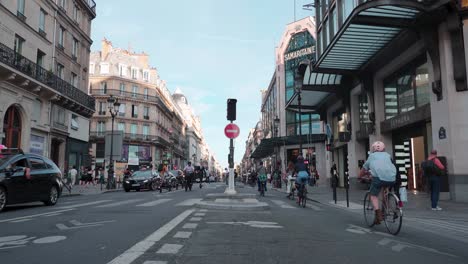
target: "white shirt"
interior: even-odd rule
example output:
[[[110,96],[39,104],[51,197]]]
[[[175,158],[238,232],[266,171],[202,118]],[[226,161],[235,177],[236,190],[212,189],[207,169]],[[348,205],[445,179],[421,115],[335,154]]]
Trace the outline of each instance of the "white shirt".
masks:
[[[71,177],[76,177],[78,172],[77,171],[77,170],[73,168],[73,169],[70,170],[70,173]]]

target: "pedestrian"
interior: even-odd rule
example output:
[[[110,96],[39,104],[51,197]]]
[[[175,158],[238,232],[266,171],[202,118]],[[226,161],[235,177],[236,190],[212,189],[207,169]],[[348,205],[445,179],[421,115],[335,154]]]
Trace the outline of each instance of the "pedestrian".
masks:
[[[90,185],[92,184],[94,185],[93,175],[93,171],[91,167],[92,166],[89,166],[87,171],[86,184],[86,185]]]
[[[445,172],[445,166],[441,162],[437,156],[437,150],[434,149],[429,156],[421,165],[422,169],[423,169],[424,175],[429,181],[431,192],[431,206],[432,210],[437,211],[443,210],[438,205],[440,191],[441,177]]]
[[[294,185],[295,179],[294,175],[295,169],[294,163],[291,161],[289,161],[287,171],[286,170],[287,178],[287,192],[288,196],[286,197],[290,198],[292,194],[293,196],[294,190]]]
[[[260,188],[261,184],[263,185],[265,193],[267,190],[267,183],[266,185],[267,180],[267,176],[266,169],[263,165],[263,161],[261,161],[260,164],[259,168],[257,169],[258,175],[257,186],[258,184],[258,190],[260,193]]]
[[[188,162],[187,166],[184,168],[185,182],[185,189],[186,193],[189,189],[191,192],[192,188],[192,183],[194,171],[194,167],[193,167],[191,162]]]
[[[73,166],[71,170],[70,168],[69,175],[69,181],[68,183],[70,187],[71,189],[74,184],[75,186],[75,183],[78,172],[76,169],[76,166]]]
[[[309,184],[312,186],[318,186],[319,174],[315,166],[313,165],[311,165],[310,168],[310,179]]]

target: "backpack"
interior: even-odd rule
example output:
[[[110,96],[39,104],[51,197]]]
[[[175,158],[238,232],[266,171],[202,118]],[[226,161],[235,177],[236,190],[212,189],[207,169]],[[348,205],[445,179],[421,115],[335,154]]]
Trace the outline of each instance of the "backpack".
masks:
[[[443,175],[443,171],[439,168],[437,166],[433,160],[426,160],[421,163],[421,168],[423,169],[424,175],[425,177],[434,176],[441,176]]]

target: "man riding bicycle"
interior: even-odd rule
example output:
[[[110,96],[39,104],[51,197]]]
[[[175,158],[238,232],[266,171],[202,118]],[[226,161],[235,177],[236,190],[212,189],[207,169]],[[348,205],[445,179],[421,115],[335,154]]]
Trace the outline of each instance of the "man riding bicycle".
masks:
[[[306,164],[304,163],[304,159],[302,155],[298,155],[297,161],[295,165],[295,171],[297,176],[296,181],[296,188],[298,191],[298,195],[302,195],[302,192],[308,182],[309,178],[308,168]]]
[[[385,147],[384,143],[380,141],[375,141],[371,148],[372,153],[370,154],[368,159],[363,166],[362,170],[366,170],[371,172],[372,178],[370,189],[371,200],[375,213],[375,218],[374,223],[379,224],[383,221],[383,217],[382,212],[379,208],[379,196],[381,192],[382,187],[390,187],[394,186],[396,178],[396,168],[392,161],[391,156],[385,151]]]

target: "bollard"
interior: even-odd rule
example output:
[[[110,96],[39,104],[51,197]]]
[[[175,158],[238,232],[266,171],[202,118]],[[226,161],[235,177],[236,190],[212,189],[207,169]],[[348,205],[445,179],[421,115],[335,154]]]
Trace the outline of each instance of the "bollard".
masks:
[[[345,173],[345,182],[346,196],[347,206],[349,209],[349,173],[347,170]]]

